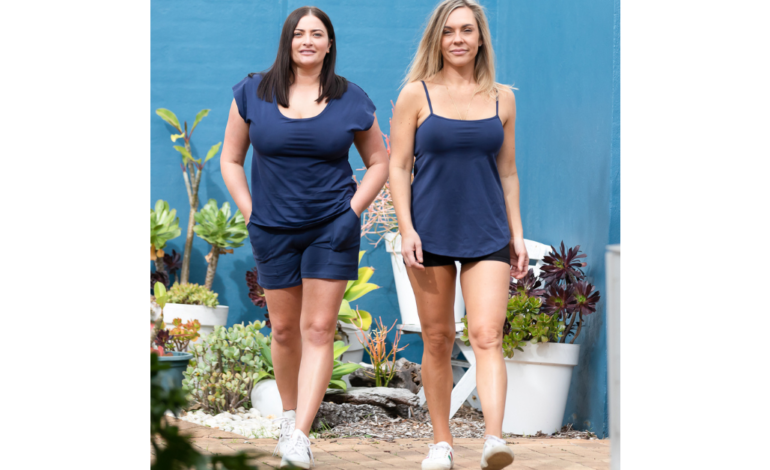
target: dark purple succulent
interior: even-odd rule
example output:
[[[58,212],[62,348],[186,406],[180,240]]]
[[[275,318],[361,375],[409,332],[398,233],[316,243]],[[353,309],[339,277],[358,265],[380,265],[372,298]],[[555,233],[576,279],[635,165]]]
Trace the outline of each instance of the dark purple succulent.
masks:
[[[267,306],[266,299],[264,294],[264,290],[257,282],[258,278],[257,271],[256,267],[251,271],[246,272],[246,280],[249,290],[248,296],[251,300],[255,306],[262,308]]]
[[[168,275],[164,272],[151,272],[151,293],[152,293],[156,282],[161,282],[164,286],[168,287],[169,279]]]
[[[579,281],[574,286],[575,310],[579,312],[582,315],[587,315],[596,311],[596,305],[600,299],[600,295],[599,291],[594,291],[594,286],[591,284],[584,281]]]
[[[512,330],[512,326],[509,320],[506,319],[504,324],[503,335],[506,335],[510,334]]]
[[[578,260],[586,257],[586,254],[579,254],[580,245],[570,248],[565,252],[564,244],[562,240],[559,252],[551,245],[551,252],[543,258],[544,264],[541,268],[541,278],[549,285],[563,280],[568,284],[572,284],[583,278],[584,274],[580,268],[585,267],[586,263]]]
[[[521,294],[529,296],[535,296],[539,297],[544,295],[546,291],[545,289],[540,289],[542,283],[540,279],[534,275],[533,269],[530,268],[524,278],[519,280],[511,277],[509,289],[509,296],[513,296]]]
[[[271,322],[269,318],[269,314],[267,311],[265,314],[265,326],[269,328],[271,328]]]
[[[563,287],[558,285],[551,285],[547,292],[543,306],[543,311],[548,314],[551,315],[561,312],[567,314],[573,312],[576,305],[572,286]]]
[[[163,260],[166,270],[169,274],[174,275],[177,271],[181,269],[182,265],[182,258],[180,253],[178,253],[174,250],[172,250],[172,254],[166,253],[164,255]]]
[[[159,347],[165,347],[165,345],[169,342],[170,338],[169,331],[164,329],[164,330],[159,330],[154,340],[155,345]]]

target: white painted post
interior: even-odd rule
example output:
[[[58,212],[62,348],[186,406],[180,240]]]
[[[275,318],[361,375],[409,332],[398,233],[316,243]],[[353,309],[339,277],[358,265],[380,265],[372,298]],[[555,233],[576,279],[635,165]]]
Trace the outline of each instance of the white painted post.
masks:
[[[620,464],[620,245],[608,245],[606,255],[606,290],[607,308],[606,315],[608,355],[609,418],[611,455],[611,470],[620,470]]]

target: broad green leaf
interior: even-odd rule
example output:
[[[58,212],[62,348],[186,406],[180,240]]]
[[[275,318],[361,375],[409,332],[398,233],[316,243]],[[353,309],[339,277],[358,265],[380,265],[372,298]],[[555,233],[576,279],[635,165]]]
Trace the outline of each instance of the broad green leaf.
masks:
[[[335,365],[333,372],[333,376],[343,377],[341,376],[347,375],[363,367],[359,364],[351,363],[340,363]]]
[[[357,299],[370,292],[379,288],[380,287],[376,285],[371,283],[365,283],[367,284],[356,285],[352,287],[349,291],[345,293],[344,299],[348,301],[352,301]]]
[[[341,380],[336,379],[332,379],[329,384],[329,388],[336,389],[346,390],[347,386],[345,382]]]
[[[273,367],[273,364],[271,352],[270,348],[264,345],[260,347],[260,350],[263,360],[269,367]]]
[[[181,133],[182,131],[181,127],[177,118],[175,114],[171,111],[167,109],[163,108],[156,109],[156,114],[169,124],[173,126],[177,131]]]
[[[345,352],[350,346],[349,345],[345,345],[344,342],[338,341],[334,343],[334,351],[333,356],[335,359],[337,358]]]
[[[358,279],[355,281],[353,281],[353,285],[360,285],[368,282],[374,273],[374,269],[370,267],[361,267],[358,271]]]
[[[362,316],[360,322],[357,316],[351,323],[357,326],[362,328],[364,330],[369,330],[372,322],[372,317],[370,313],[366,311],[358,309],[358,313]]]
[[[361,250],[360,252],[359,250],[359,259],[358,261],[360,265],[360,263],[362,258],[365,253],[365,250]]]
[[[202,119],[202,118],[207,116],[210,110],[211,109],[203,109],[196,115],[195,120],[192,127],[190,131],[191,135],[198,124]]]
[[[205,159],[205,161],[207,161],[214,157],[218,152],[222,142],[221,142],[212,146],[209,150]],[[200,163],[200,161],[197,162]]]
[[[183,158],[183,162],[186,164],[188,159],[192,159],[192,155],[190,153],[185,147],[177,145],[173,146],[178,152],[182,154]]]

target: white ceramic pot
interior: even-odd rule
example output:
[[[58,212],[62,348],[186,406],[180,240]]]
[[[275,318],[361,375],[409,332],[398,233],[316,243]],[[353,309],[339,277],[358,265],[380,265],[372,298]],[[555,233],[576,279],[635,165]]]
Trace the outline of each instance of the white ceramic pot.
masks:
[[[384,236],[386,249],[391,255],[392,266],[394,275],[401,316],[402,320],[402,324],[411,325],[420,325],[414,293],[408,277],[401,252],[401,238],[400,234],[390,233]],[[462,293],[460,281],[460,263],[455,261],[457,272],[454,306],[454,315],[455,323],[460,322],[465,313],[465,305]]]
[[[215,326],[226,326],[229,308],[226,306],[209,307],[200,305],[190,305],[167,303],[163,311],[164,315],[164,320],[167,326],[176,318],[180,318],[183,323],[189,321],[197,319],[201,325],[199,332],[201,337],[193,343],[199,343],[203,337],[212,332]]]
[[[347,334],[347,339],[343,334],[343,342],[351,347],[342,354],[339,359],[342,362],[347,362],[360,363],[363,359],[364,348],[359,339],[361,334],[356,327],[346,323],[341,323],[343,332]]]
[[[571,344],[551,343],[528,344],[520,351],[516,351],[513,358],[505,359],[508,382],[505,410],[502,429],[506,433],[533,435],[540,431],[547,434],[553,434],[561,429],[572,375],[572,369],[578,362],[580,346]]]
[[[272,415],[275,419],[283,415],[282,402],[276,381],[271,379],[264,379],[256,384],[252,390],[251,397],[252,408],[256,408],[260,412],[262,416],[268,418]]]

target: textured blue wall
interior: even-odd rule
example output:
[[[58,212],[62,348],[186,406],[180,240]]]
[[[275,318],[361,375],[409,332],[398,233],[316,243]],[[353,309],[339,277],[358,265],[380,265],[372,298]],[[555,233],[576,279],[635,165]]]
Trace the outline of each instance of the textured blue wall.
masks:
[[[517,86],[517,159],[521,182],[522,209],[525,237],[549,244],[580,244],[588,255],[589,275],[602,291],[604,286],[604,245],[619,241],[619,45],[618,0],[544,1],[498,1],[481,1],[487,7],[498,64],[498,81]],[[209,146],[222,140],[231,98],[230,87],[250,72],[265,70],[274,60],[280,28],[289,12],[307,3],[296,1],[249,1],[156,1],[152,3],[152,98],[148,114],[151,126],[151,202],[165,198],[179,213],[181,226],[186,227],[189,208],[179,165],[180,159],[169,138],[170,127],[153,114],[156,107],[170,108],[181,120],[192,121],[198,109],[212,108],[193,136],[195,154],[204,155]],[[398,86],[419,40],[422,27],[436,1],[360,1],[315,1],[333,20],[338,40],[338,73],[363,87],[376,104],[381,128],[387,133],[390,104],[398,96]],[[603,302],[578,339],[582,346],[580,365],[575,368],[565,421],[605,436],[607,425],[606,396],[606,341]],[[249,302],[244,275],[255,265],[248,245],[220,258],[214,289],[219,295],[221,303],[230,306],[229,324],[263,318],[263,312]],[[361,299],[358,305],[389,324],[400,318],[389,258],[383,247],[369,248],[362,262],[377,269],[372,281],[382,287]],[[222,180],[217,157],[205,168],[200,191],[200,200],[232,201]],[[195,237],[190,280],[203,283],[209,244]],[[401,344],[411,343],[401,356],[420,362],[423,344],[416,337],[406,336]],[[350,160],[355,170],[364,166],[353,147]],[[168,246],[182,252],[184,240],[181,235]]]

